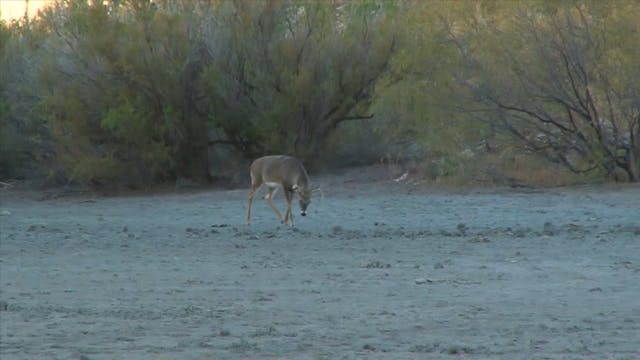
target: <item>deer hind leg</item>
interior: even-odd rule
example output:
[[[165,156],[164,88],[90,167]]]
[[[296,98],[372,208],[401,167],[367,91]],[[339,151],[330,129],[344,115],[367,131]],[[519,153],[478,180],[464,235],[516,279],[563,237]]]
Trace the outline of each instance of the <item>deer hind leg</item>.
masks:
[[[285,220],[282,216],[282,215],[273,202],[273,196],[274,196],[277,189],[276,187],[269,187],[268,193],[265,197],[265,198],[268,202],[269,205],[274,211],[277,215],[281,222],[284,224]]]

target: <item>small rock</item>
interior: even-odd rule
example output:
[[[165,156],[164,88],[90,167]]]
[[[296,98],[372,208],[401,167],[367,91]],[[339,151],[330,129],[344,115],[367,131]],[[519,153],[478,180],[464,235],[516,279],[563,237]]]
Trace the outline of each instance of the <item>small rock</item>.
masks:
[[[365,344],[363,347],[364,350],[373,351],[377,350],[376,349],[373,345],[369,344]]]
[[[415,283],[419,285],[424,284],[425,284],[429,281],[425,278],[417,278],[416,280],[415,278]]]
[[[545,222],[543,228],[543,234],[548,236],[552,236],[556,234],[556,227],[550,222]]]
[[[376,260],[375,261],[371,261],[365,265],[365,268],[369,268],[369,269],[373,268],[374,269],[384,269],[389,268],[392,266],[390,264],[381,262],[382,261]]]
[[[469,242],[474,243],[488,243],[492,241],[487,237],[483,235],[478,234],[471,239],[470,238]]]
[[[39,224],[35,224],[37,225],[30,225],[28,229],[26,230],[29,232],[38,231],[36,230],[41,230],[45,229],[45,225]]]
[[[0,216],[6,216],[11,215],[11,212],[7,210],[3,210],[1,211],[0,212]]]
[[[465,223],[460,223],[457,225],[457,229],[462,236],[466,235],[468,229]]]

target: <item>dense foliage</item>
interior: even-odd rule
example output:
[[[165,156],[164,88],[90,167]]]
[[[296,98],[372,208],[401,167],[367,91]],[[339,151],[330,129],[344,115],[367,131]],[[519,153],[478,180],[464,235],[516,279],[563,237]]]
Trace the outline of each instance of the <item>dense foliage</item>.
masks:
[[[353,163],[377,160],[410,161],[428,177],[488,178],[495,181],[514,176],[514,167],[554,169],[548,175],[566,170],[581,179],[640,180],[640,85],[635,81],[640,75],[640,1],[553,1],[399,1],[227,0],[189,1],[114,0],[110,1],[59,0],[33,18],[0,23],[0,177],[45,177],[52,182],[75,182],[99,185],[148,185],[182,177],[218,179],[245,167],[249,159],[267,153],[290,153],[316,165],[340,156]],[[529,158],[523,165],[513,159]]]

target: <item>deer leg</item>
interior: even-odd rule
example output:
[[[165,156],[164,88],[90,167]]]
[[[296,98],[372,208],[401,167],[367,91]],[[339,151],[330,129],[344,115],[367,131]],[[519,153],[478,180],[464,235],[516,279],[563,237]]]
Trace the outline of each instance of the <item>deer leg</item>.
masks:
[[[282,223],[286,222],[285,221],[280,212],[277,208],[273,202],[273,197],[277,189],[278,188],[269,187],[269,191],[267,195],[266,194],[265,199],[267,199],[269,206],[275,211],[279,218]]]
[[[284,223],[286,224],[288,219],[289,220],[290,220],[291,227],[292,225],[293,227],[294,223],[292,212],[292,202],[293,192],[285,189],[285,195],[287,206],[287,210],[285,216]]]
[[[252,185],[252,187],[249,193],[248,198],[247,218],[247,225],[251,224],[250,223],[251,208],[252,204],[253,198],[257,190],[259,189],[260,185],[256,186]]]

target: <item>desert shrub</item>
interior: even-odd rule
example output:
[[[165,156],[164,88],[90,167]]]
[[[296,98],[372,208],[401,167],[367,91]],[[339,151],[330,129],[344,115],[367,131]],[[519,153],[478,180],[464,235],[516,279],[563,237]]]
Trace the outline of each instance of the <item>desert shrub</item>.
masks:
[[[211,66],[203,79],[204,93],[213,94],[213,101],[203,105],[203,111],[214,115],[214,123],[225,131],[229,141],[244,151],[247,157],[268,153],[287,153],[296,154],[306,160],[315,160],[330,146],[330,138],[342,123],[357,119],[368,119],[373,117],[368,111],[377,83],[387,75],[392,57],[401,45],[392,15],[395,10],[393,4],[382,2],[357,2],[340,5],[332,2],[304,1],[297,2],[268,1],[249,5],[243,2],[225,2],[214,11],[217,22],[208,22],[205,27],[207,36],[203,38]],[[373,27],[379,31],[369,31]]]
[[[637,7],[628,2],[588,3],[531,2],[365,1],[266,0],[262,1],[106,1],[58,0],[34,19],[0,24],[0,177],[24,175],[25,164],[40,163],[58,181],[139,186],[183,178],[223,179],[244,174],[249,159],[269,153],[295,154],[311,165],[359,165],[380,161],[406,168],[431,180],[465,182],[544,178],[546,172],[564,178],[564,167],[584,180],[609,179],[637,181],[640,173],[640,131],[637,77]]]
[[[31,176],[38,172],[36,168],[38,159],[45,157],[48,151],[46,127],[36,115],[37,101],[36,91],[37,87],[37,60],[40,55],[38,29],[33,29],[23,20],[16,20],[9,24],[0,20],[0,178],[25,178]]]
[[[385,75],[398,43],[387,7],[362,3],[341,6],[328,2],[271,0],[249,6],[244,2],[225,1],[212,3],[183,1],[157,3],[132,1],[102,3],[69,0],[58,2],[43,14],[40,21],[49,32],[45,43],[48,57],[43,59],[39,73],[42,115],[51,128],[56,144],[56,158],[68,180],[98,184],[114,183],[148,184],[178,177],[215,177],[227,171],[212,163],[210,147],[229,146],[248,159],[267,153],[291,153],[307,160],[316,159],[330,144],[329,139],[341,123],[351,120],[372,118],[367,112],[377,81]],[[369,26],[383,27],[387,32],[371,32]]]
[[[203,120],[183,112],[182,87],[180,81],[180,71],[190,52],[186,20],[175,13],[159,11],[152,3],[130,2],[105,4],[70,1],[57,4],[44,13],[42,20],[46,27],[55,30],[46,42],[51,59],[43,63],[40,75],[43,95],[41,107],[56,141],[56,158],[68,180],[98,185],[117,184],[136,186],[161,182],[176,176],[178,172],[190,169],[191,145],[197,138],[193,133],[202,134]],[[206,174],[206,161],[201,164],[200,174]],[[179,160],[185,161],[181,167],[177,166]]]
[[[23,163],[28,160],[28,141],[27,137],[20,133],[15,125],[9,118],[12,112],[8,104],[0,99],[0,178],[11,178],[17,176]]]

